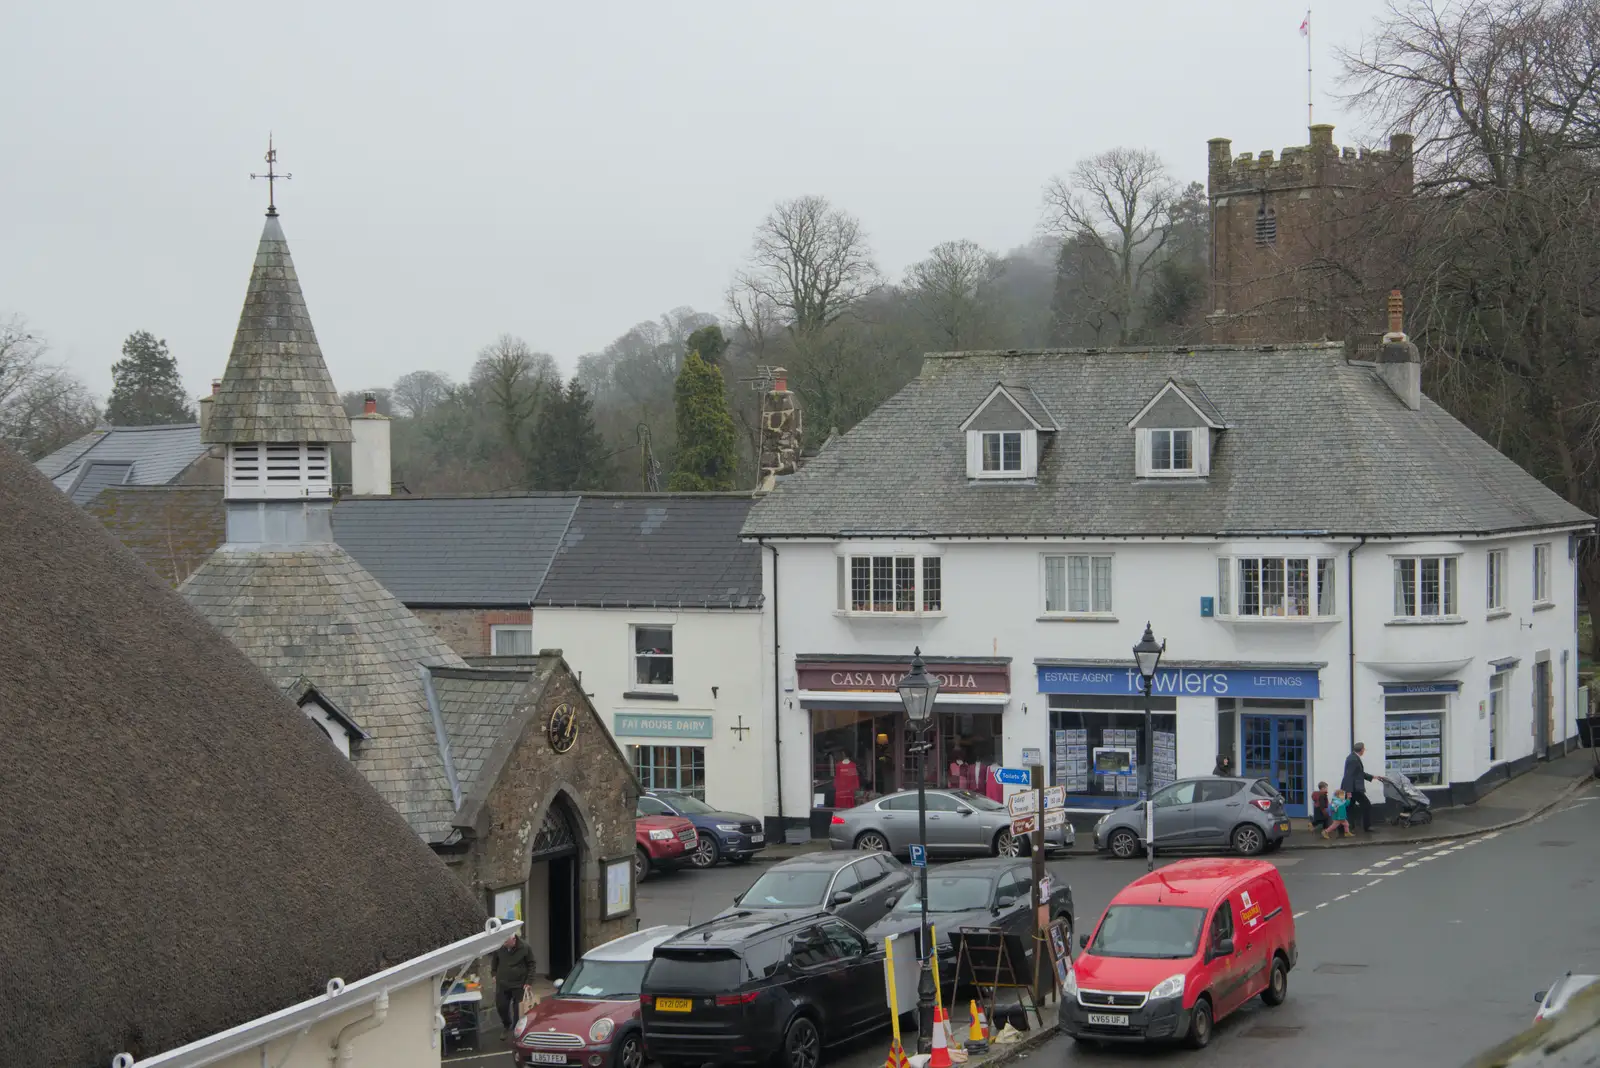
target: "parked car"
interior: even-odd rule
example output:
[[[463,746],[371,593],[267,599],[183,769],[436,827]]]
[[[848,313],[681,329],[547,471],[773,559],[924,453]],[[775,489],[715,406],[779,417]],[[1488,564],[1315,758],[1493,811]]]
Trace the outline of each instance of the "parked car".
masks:
[[[1155,792],[1152,798],[1154,809],[1154,839],[1157,849],[1228,848],[1247,857],[1279,848],[1290,832],[1290,821],[1285,812],[1282,796],[1269,781],[1259,778],[1201,777],[1178,780]],[[1123,859],[1144,855],[1145,813],[1143,801],[1119,808],[1101,818],[1094,828],[1095,848]]]
[[[1560,978],[1547,990],[1537,992],[1534,996],[1534,1002],[1540,1006],[1533,1019],[1536,1023],[1555,1015],[1564,1009],[1571,998],[1582,990],[1600,980],[1600,976],[1575,974],[1569,972]]]
[[[518,1068],[535,1065],[582,1065],[588,1068],[642,1068],[645,1059],[639,1005],[640,986],[656,946],[684,931],[684,925],[661,925],[634,932],[593,948],[582,957],[565,979],[556,980],[557,993],[540,1001],[518,1022],[513,1035],[512,1054]]]
[[[1279,1006],[1287,997],[1287,977],[1299,957],[1289,896],[1276,867],[1262,860],[1185,859],[1139,878],[1115,896],[1092,933],[1081,938],[1082,952],[1070,966],[1058,1010],[1058,1027],[1081,1043],[1179,1039],[1195,1049],[1210,1042],[1214,1024],[1259,994],[1266,1005]]]
[[[642,805],[636,808],[636,839],[635,872],[636,882],[642,882],[652,871],[672,869],[690,861],[698,845],[698,836],[694,825],[681,816],[647,814]]]
[[[1032,935],[1032,919],[1030,911],[1033,876],[1030,860],[1000,858],[971,860],[942,866],[928,872],[928,909],[940,962],[940,979],[947,982],[955,976],[956,955],[951,944],[950,933],[962,927],[998,928],[1008,933]],[[921,921],[920,883],[915,880],[884,917],[865,930],[868,937],[878,943],[895,934],[918,932]],[[1070,940],[1074,914],[1071,890],[1062,879],[1051,878],[1047,903],[1050,917],[1067,920]],[[920,948],[920,938],[913,938]]]
[[[931,855],[975,854],[1014,857],[1030,853],[1030,842],[1013,837],[1008,807],[981,794],[964,790],[927,790],[927,849]],[[878,849],[902,856],[908,854],[910,846],[919,841],[918,795],[915,789],[889,795],[852,808],[834,811],[828,832],[831,849]],[[1046,852],[1071,848],[1076,837],[1069,825],[1046,830]]]
[[[786,1068],[819,1068],[823,1049],[889,1024],[883,950],[844,919],[819,911],[799,915],[747,911],[725,916],[691,928],[658,946],[644,978],[641,1000],[646,1053],[664,1068],[687,1068],[704,1064],[778,1064]]]
[[[808,853],[772,865],[719,917],[741,912],[785,912],[802,916],[821,910],[835,914],[863,929],[882,918],[912,882],[911,876],[897,860],[884,852]]]
[[[688,819],[696,828],[698,839],[696,850],[690,861],[698,868],[710,868],[723,858],[735,863],[743,863],[765,848],[764,824],[757,818],[740,813],[716,809],[690,794],[672,790],[651,790],[639,799],[637,811],[641,814],[674,815]]]

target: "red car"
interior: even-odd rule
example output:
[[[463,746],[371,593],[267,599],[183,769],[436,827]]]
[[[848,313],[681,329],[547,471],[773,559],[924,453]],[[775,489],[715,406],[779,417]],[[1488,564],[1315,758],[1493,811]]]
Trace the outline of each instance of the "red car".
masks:
[[[564,980],[557,981],[557,992],[539,1003],[516,1024],[512,1053],[517,1067],[547,1065],[592,1068],[642,1068],[645,1058],[640,1020],[639,991],[642,978],[657,945],[687,928],[680,925],[662,925],[632,933],[598,946],[585,955]]]
[[[1287,997],[1287,976],[1297,962],[1296,932],[1288,894],[1278,870],[1267,862],[1225,859],[1193,859],[1170,864],[1131,883],[1114,897],[1092,936],[1083,936],[1083,953],[1070,965],[1059,1008],[1059,1028],[1081,1043],[1177,1039],[1196,1049],[1209,1043],[1215,1023],[1258,995],[1268,1007],[1280,1005]]]
[[[651,871],[672,868],[691,860],[697,848],[698,840],[696,829],[688,819],[672,815],[648,815],[636,811],[636,840],[635,869],[636,883],[643,881]]]

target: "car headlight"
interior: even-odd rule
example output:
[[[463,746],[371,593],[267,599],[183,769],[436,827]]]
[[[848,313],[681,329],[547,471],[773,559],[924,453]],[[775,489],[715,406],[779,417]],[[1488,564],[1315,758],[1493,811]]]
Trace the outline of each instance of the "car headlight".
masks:
[[[514,1036],[520,1038],[528,1028],[532,1021],[531,1014],[521,1016],[516,1024],[514,1030]]]
[[[1149,1000],[1155,1000],[1182,996],[1185,988],[1185,976],[1181,973],[1168,978],[1152,988],[1149,994]]]
[[[725,832],[736,832],[740,829],[738,824],[730,823],[719,823],[714,825],[718,831]]]
[[[589,1031],[589,1038],[592,1042],[599,1043],[608,1041],[614,1031],[614,1021],[608,1017],[602,1017],[594,1022]]]
[[[1110,819],[1110,813],[1101,817],[1095,824],[1095,829],[1098,830],[1106,825]]]
[[[649,839],[656,841],[665,841],[673,839],[675,836],[671,830],[663,829],[655,829],[648,832]]]

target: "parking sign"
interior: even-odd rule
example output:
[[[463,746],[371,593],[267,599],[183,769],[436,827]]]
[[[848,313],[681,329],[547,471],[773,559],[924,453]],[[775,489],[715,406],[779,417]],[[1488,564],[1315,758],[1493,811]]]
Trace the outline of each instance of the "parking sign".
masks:
[[[926,867],[926,852],[924,846],[915,844],[909,846],[911,864],[915,867]]]

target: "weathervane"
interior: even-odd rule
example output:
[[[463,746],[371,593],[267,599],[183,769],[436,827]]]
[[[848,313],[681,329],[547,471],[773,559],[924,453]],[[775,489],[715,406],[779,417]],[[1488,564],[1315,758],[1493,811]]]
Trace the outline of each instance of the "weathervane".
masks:
[[[265,178],[269,183],[269,207],[266,215],[271,216],[276,216],[275,199],[275,181],[281,179],[292,179],[292,173],[275,173],[276,153],[270,131],[269,134],[269,148],[264,158],[268,165],[267,173],[263,174],[251,173],[250,178],[255,179]]]

